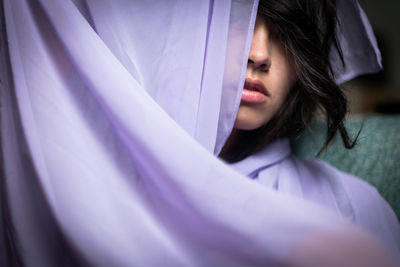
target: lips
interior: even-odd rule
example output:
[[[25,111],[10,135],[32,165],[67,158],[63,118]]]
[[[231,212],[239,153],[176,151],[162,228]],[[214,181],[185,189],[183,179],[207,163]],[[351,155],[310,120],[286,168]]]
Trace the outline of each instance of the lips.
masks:
[[[245,82],[241,100],[244,102],[248,103],[252,103],[256,104],[264,102],[269,94],[267,90],[263,84],[258,80],[254,80],[247,78]]]

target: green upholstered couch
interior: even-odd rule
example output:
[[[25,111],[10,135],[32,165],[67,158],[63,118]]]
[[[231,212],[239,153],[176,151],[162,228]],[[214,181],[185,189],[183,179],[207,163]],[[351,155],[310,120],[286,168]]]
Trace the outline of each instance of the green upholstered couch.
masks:
[[[338,135],[330,146],[319,158],[344,171],[355,175],[375,186],[392,207],[399,219],[400,217],[400,115],[371,115],[347,120],[346,125],[351,135],[355,136],[362,124],[362,129],[356,147],[351,150],[344,149],[341,140]],[[322,145],[325,137],[326,129],[325,124],[321,122],[315,122],[300,136],[292,140],[292,146],[294,153],[300,157],[315,157]]]

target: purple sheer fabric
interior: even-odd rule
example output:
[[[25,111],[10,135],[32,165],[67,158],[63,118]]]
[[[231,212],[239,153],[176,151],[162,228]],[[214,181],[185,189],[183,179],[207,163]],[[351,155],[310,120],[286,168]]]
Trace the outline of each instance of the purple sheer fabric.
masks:
[[[351,228],[348,223],[329,211],[310,202],[283,195],[260,186],[236,172],[213,156],[212,151],[218,151],[231,130],[240,95],[258,1],[238,0],[215,1],[179,0],[170,1],[78,0],[3,0],[1,50],[1,113],[3,176],[1,182],[2,211],[1,264],[5,266],[17,262],[30,266],[94,265],[98,266],[232,266],[283,263],[296,245],[319,230],[346,231]]]
[[[342,83],[350,80],[362,74],[378,72],[382,68],[381,59],[381,55],[377,45],[377,43],[370,24],[364,12],[361,8],[356,0],[337,0],[338,10],[338,17],[339,21],[338,30],[338,40],[341,47],[345,63],[345,67],[344,67],[336,50],[334,48],[331,53],[331,61],[334,67],[335,77],[337,83]]]
[[[232,164],[232,167],[247,176],[265,186],[283,194],[297,197],[315,202],[354,222],[382,241],[395,255],[400,255],[400,226],[396,216],[390,206],[379,194],[375,188],[358,178],[342,172],[327,164],[315,159],[303,160],[298,158],[292,154],[288,139],[280,139],[269,145],[261,151],[239,162]]]

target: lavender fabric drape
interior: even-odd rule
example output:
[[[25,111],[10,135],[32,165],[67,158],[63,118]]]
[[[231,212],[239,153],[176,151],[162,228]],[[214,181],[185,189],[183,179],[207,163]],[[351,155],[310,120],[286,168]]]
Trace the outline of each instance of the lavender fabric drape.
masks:
[[[277,193],[260,186],[236,172],[213,156],[212,151],[217,152],[230,132],[239,101],[258,1],[239,0],[209,1],[182,0],[166,1],[88,0],[84,1],[46,0],[2,0],[1,71],[1,144],[4,175],[1,180],[1,265],[19,263],[29,266],[232,266],[283,263],[295,246],[319,230],[341,231],[348,229],[347,222],[315,204]]]
[[[262,150],[231,166],[235,169],[264,186],[283,194],[295,196],[315,202],[350,220],[365,229],[379,239],[396,255],[400,255],[400,226],[396,216],[390,206],[379,194],[376,189],[359,178],[342,172],[327,164],[317,159],[300,159],[292,154],[288,138],[275,141]]]
[[[335,75],[336,83],[342,83],[350,80],[361,74],[372,73],[380,71],[382,67],[381,60],[381,55],[371,26],[366,15],[356,0],[338,0],[337,2],[338,14],[337,14],[339,22],[338,29],[338,41],[342,51],[345,65],[343,65],[339,56],[337,50],[333,49],[330,58]]]

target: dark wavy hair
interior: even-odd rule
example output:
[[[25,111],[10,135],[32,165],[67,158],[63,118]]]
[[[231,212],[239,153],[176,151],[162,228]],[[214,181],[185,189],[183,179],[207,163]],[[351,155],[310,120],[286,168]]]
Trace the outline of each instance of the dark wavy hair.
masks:
[[[280,40],[292,59],[297,77],[297,82],[290,91],[285,102],[267,124],[255,130],[234,130],[219,156],[227,162],[236,162],[260,150],[276,138],[285,137],[293,137],[301,133],[315,116],[317,110],[321,110],[325,115],[327,126],[326,140],[318,155],[325,150],[336,134],[340,133],[344,146],[349,149],[354,147],[357,137],[352,141],[349,137],[343,123],[347,108],[347,102],[341,90],[334,80],[332,68],[329,57],[332,48],[337,50],[344,66],[343,57],[336,36],[336,32],[338,24],[336,12],[336,0],[260,0],[258,10],[258,16],[266,20],[269,27]]]

